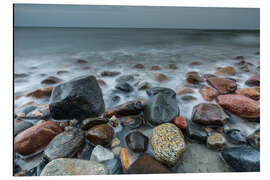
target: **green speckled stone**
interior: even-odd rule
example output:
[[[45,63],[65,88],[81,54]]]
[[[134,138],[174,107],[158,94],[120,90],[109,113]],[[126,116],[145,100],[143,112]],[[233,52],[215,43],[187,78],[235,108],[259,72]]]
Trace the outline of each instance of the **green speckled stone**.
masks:
[[[180,129],[177,128],[174,124],[170,123],[164,123],[154,128],[151,134],[150,138],[150,142],[152,146],[154,153],[156,159],[169,167],[173,167],[178,161],[185,150],[186,146],[184,139],[184,137]]]
[[[52,161],[46,165],[42,171],[41,176],[57,176],[76,175],[101,175],[108,174],[109,172],[107,168],[103,165],[97,162],[93,161],[77,159],[65,158],[60,158]]]

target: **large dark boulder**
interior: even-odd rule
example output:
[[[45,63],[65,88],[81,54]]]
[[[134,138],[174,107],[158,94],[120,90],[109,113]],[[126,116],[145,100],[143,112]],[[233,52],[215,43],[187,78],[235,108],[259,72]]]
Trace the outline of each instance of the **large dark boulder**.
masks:
[[[177,101],[176,99],[172,97],[162,93],[159,93],[155,95],[150,97],[146,103],[144,109],[144,119],[149,123],[155,126],[164,123],[172,122],[175,117],[180,115],[179,114],[180,112]]]
[[[55,87],[54,88],[50,99],[50,103],[49,107],[52,117],[59,120],[64,119],[71,119],[75,118],[79,120],[82,120],[86,118],[93,117],[97,117],[104,112],[105,108],[104,100],[103,99],[102,92],[95,77],[91,75],[85,76],[77,78],[67,82],[62,83]]]
[[[224,150],[221,154],[223,158],[235,171],[240,172],[256,172],[260,171],[260,152],[254,149],[245,147],[232,147],[234,148],[229,148]]]

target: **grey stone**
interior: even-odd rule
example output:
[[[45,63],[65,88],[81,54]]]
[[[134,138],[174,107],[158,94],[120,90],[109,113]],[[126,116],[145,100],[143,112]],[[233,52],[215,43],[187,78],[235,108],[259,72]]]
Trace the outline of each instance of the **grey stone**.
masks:
[[[33,127],[33,124],[29,122],[24,121],[20,121],[22,122],[14,123],[14,137],[21,132],[31,127],[32,125]]]
[[[110,160],[114,158],[114,154],[108,149],[107,149],[100,145],[98,145],[93,149],[92,154],[90,160],[96,161],[99,162],[104,162]]]

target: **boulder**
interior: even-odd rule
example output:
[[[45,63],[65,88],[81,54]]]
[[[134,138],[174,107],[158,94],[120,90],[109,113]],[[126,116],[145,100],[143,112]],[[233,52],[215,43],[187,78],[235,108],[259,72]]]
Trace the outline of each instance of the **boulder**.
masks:
[[[129,167],[128,171],[127,169],[127,174],[155,174],[166,173],[170,173],[170,170],[162,164],[155,160],[152,156],[148,155],[144,155],[140,157]]]
[[[223,159],[227,162],[228,165],[238,172],[259,172],[260,170],[260,152],[251,148],[243,147],[234,147],[226,149],[221,153]]]
[[[99,124],[101,125],[97,125],[91,128],[87,131],[87,136],[86,134],[87,139],[91,141],[93,144],[98,145],[105,145],[109,144],[112,140],[114,135],[114,129],[110,126],[106,124]]]
[[[103,165],[97,162],[93,161],[76,159],[64,158],[60,158],[52,161],[46,165],[41,174],[41,176],[59,176],[78,175],[104,175],[109,173],[108,169]]]
[[[192,120],[193,122],[205,125],[224,125],[229,119],[229,118],[222,109],[222,108],[215,104],[211,103],[202,103],[193,107],[192,116]]]
[[[201,95],[205,101],[211,101],[219,95],[218,91],[215,89],[208,86],[203,86],[199,91]]]
[[[226,94],[234,92],[237,88],[237,85],[235,81],[223,78],[213,77],[207,79],[208,84],[217,90],[219,94]]]
[[[85,138],[84,137],[84,132],[81,130],[76,128],[72,128],[72,129],[63,132],[59,134],[55,137],[53,139],[49,144],[44,152],[45,155],[51,160],[61,158],[71,158],[75,156],[75,155],[82,147],[84,143]]]
[[[148,143],[148,139],[145,135],[138,131],[134,131],[134,132],[129,133],[125,138],[127,146],[134,152],[142,152],[146,151]]]
[[[157,93],[159,94],[150,97],[146,103],[143,111],[144,115],[144,119],[149,123],[154,126],[158,125],[163,123],[172,122],[175,117],[178,116],[180,112],[177,101],[176,99],[161,93]]]
[[[82,120],[86,118],[93,117],[97,117],[104,112],[105,108],[102,92],[95,77],[91,75],[89,76],[85,76],[77,78],[67,82],[62,83],[54,87],[50,100],[49,108],[53,118],[58,120],[67,119],[71,119],[75,118],[78,120]]]
[[[216,98],[216,99],[219,105],[225,109],[226,110],[232,113],[241,117],[248,118],[259,118],[260,116],[260,106],[259,102],[242,95],[221,95]]]
[[[180,129],[177,128],[174,124],[170,123],[164,123],[154,128],[150,136],[150,142],[156,159],[169,167],[171,167],[175,166],[178,161],[185,150],[186,146],[184,139],[184,137]]]
[[[62,132],[62,130],[59,125],[55,122],[51,121],[49,121],[30,127],[17,135],[14,140],[14,151],[22,155],[28,155],[39,151],[46,147],[55,136]]]

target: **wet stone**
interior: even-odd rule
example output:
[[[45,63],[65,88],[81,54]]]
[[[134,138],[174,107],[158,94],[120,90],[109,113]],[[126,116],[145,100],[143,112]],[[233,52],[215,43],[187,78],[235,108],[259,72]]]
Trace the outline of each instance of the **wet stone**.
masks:
[[[121,152],[122,147],[118,146],[113,148],[112,147],[112,152],[113,152],[115,156],[119,156]]]
[[[183,101],[189,102],[192,101],[197,101],[197,98],[193,96],[189,95],[183,95],[183,97],[182,95],[180,99]]]
[[[240,172],[259,172],[260,170],[260,152],[254,149],[245,147],[231,147],[233,148],[228,148],[224,150],[221,154],[223,159],[227,162],[228,165],[232,167],[235,171]]]
[[[68,157],[70,158],[75,156],[75,155],[82,147],[84,143],[85,138],[84,137],[84,133],[82,130],[75,128],[70,129],[72,130],[65,131],[54,138],[47,147],[45,151],[44,152],[47,157],[51,160],[59,158],[63,158]]]
[[[211,101],[219,95],[218,91],[215,89],[207,86],[203,86],[205,87],[202,87],[199,91],[205,101]]]
[[[153,86],[148,82],[143,82],[139,84],[137,89],[140,90],[145,90],[150,88]]]
[[[144,69],[145,68],[143,64],[137,64],[133,66],[133,68],[138,69]]]
[[[46,120],[50,118],[51,116],[50,110],[49,109],[49,105],[47,104],[38,104],[40,105],[35,105],[35,109],[29,112],[28,112],[24,118],[27,119],[39,120],[41,119]]]
[[[189,121],[188,123],[187,130],[187,136],[192,139],[197,140],[200,142],[204,142],[202,143],[206,142],[207,136],[207,134],[203,127],[198,125],[194,123]]]
[[[107,149],[100,145],[98,145],[93,149],[90,160],[98,162],[101,162],[99,163],[104,162],[110,160],[114,158],[114,154],[108,149]]]
[[[83,64],[88,63],[88,61],[83,59],[77,59],[75,62],[79,64]]]
[[[187,87],[183,87],[185,88],[181,88],[177,91],[176,95],[177,93],[178,96],[188,94],[192,94],[196,92],[192,89]]]
[[[148,69],[151,71],[156,71],[161,69],[160,66],[155,65],[153,66],[152,66]]]
[[[153,87],[151,88],[146,91],[147,95],[151,97],[152,96],[159,94],[159,93],[162,94],[169,96],[173,98],[177,97],[176,96],[176,95],[175,91],[169,88],[161,87]]]
[[[235,67],[230,66],[226,66],[228,67],[223,67],[217,70],[215,74],[219,75],[228,76],[232,76],[236,74],[236,72],[234,68]]]
[[[89,129],[86,136],[87,136],[87,139],[91,141],[93,144],[98,145],[105,145],[110,143],[113,138],[114,134],[114,129],[110,126],[106,124],[99,124],[101,125],[97,125]]]
[[[172,69],[173,70],[178,69],[177,65],[175,64],[168,64],[168,69]]]
[[[72,120],[70,120],[69,123],[70,126],[75,126],[80,122],[78,120],[74,119]]]
[[[246,144],[247,142],[247,141],[246,137],[242,134],[240,130],[236,129],[231,129],[225,132],[225,134],[227,136],[225,136],[228,141],[234,144],[240,145],[241,144]]]
[[[59,72],[58,70],[56,74],[59,75],[66,74],[70,72],[64,70],[60,70]]]
[[[251,76],[245,83],[246,85],[251,86],[260,86],[260,75],[259,74],[255,74]]]
[[[210,135],[207,139],[207,145],[210,149],[219,151],[223,149],[226,145],[226,141],[222,134],[218,133],[214,133]]]
[[[124,173],[125,172],[126,172],[130,166],[134,161],[134,157],[129,153],[128,149],[124,148],[121,148],[121,154],[120,158],[121,156],[121,161]]]
[[[29,96],[40,99],[41,98],[49,98],[51,95],[53,88],[53,86],[48,86],[50,87],[41,88],[31,92],[26,95],[28,98]]]
[[[118,138],[114,138],[111,143],[111,148],[113,149],[115,147],[120,145],[121,143],[121,142]]]
[[[101,74],[101,76],[109,77],[113,77],[118,75],[122,73],[115,71],[103,71]]]
[[[199,83],[204,81],[204,79],[200,76],[198,72],[188,72],[186,75],[186,81],[190,83]]]
[[[165,82],[169,80],[167,76],[165,74],[159,73],[155,73],[157,74],[153,74],[154,79],[159,82]]]
[[[124,122],[124,125],[130,127],[128,128],[133,129],[140,128],[143,124],[144,119],[142,115],[137,115],[139,116],[131,116],[127,118]]]
[[[56,84],[62,81],[63,80],[54,76],[50,76],[45,79],[41,81],[41,84]]]
[[[29,122],[25,121],[20,121],[22,122],[15,123],[14,126],[14,136],[15,136],[21,132],[33,126],[33,124]]]
[[[226,94],[234,92],[237,88],[237,84],[233,81],[228,79],[215,77],[211,77],[213,78],[208,78],[207,81],[209,85],[216,89],[219,93],[220,94]]]
[[[109,160],[103,163],[105,167],[106,166],[108,168],[109,172],[109,174],[122,174],[122,166],[121,162],[119,158],[116,158]]]
[[[133,91],[133,88],[129,83],[125,82],[120,82],[122,83],[118,83],[115,87],[117,89],[123,92],[124,92],[128,93]]]
[[[258,150],[260,150],[260,129],[257,129],[257,130],[247,137],[247,139],[250,145],[254,148]]]
[[[92,152],[94,148],[94,146],[88,143],[85,143],[85,144],[81,151],[77,153],[77,158],[82,159],[89,160],[91,156]]]
[[[14,78],[24,78],[30,76],[28,74],[24,73],[14,73]]]
[[[122,83],[123,82],[133,82],[135,80],[133,75],[123,75],[119,77],[116,79],[116,82]]]
[[[186,129],[187,127],[187,123],[186,119],[182,116],[176,116],[178,117],[174,118],[174,121],[173,121],[176,126],[181,129]]]
[[[113,127],[117,127],[119,124],[119,119],[114,116],[112,116],[109,120],[108,124],[112,126]]]
[[[252,88],[243,88],[236,90],[236,94],[243,95],[250,98],[255,100],[259,100],[260,98],[260,91],[259,93],[256,89]]]
[[[148,143],[148,139],[147,136],[146,136],[140,132],[138,131],[134,131],[136,132],[132,132],[127,135],[125,139],[126,141],[127,146],[134,152],[139,153],[137,152],[142,152],[146,151]]]

